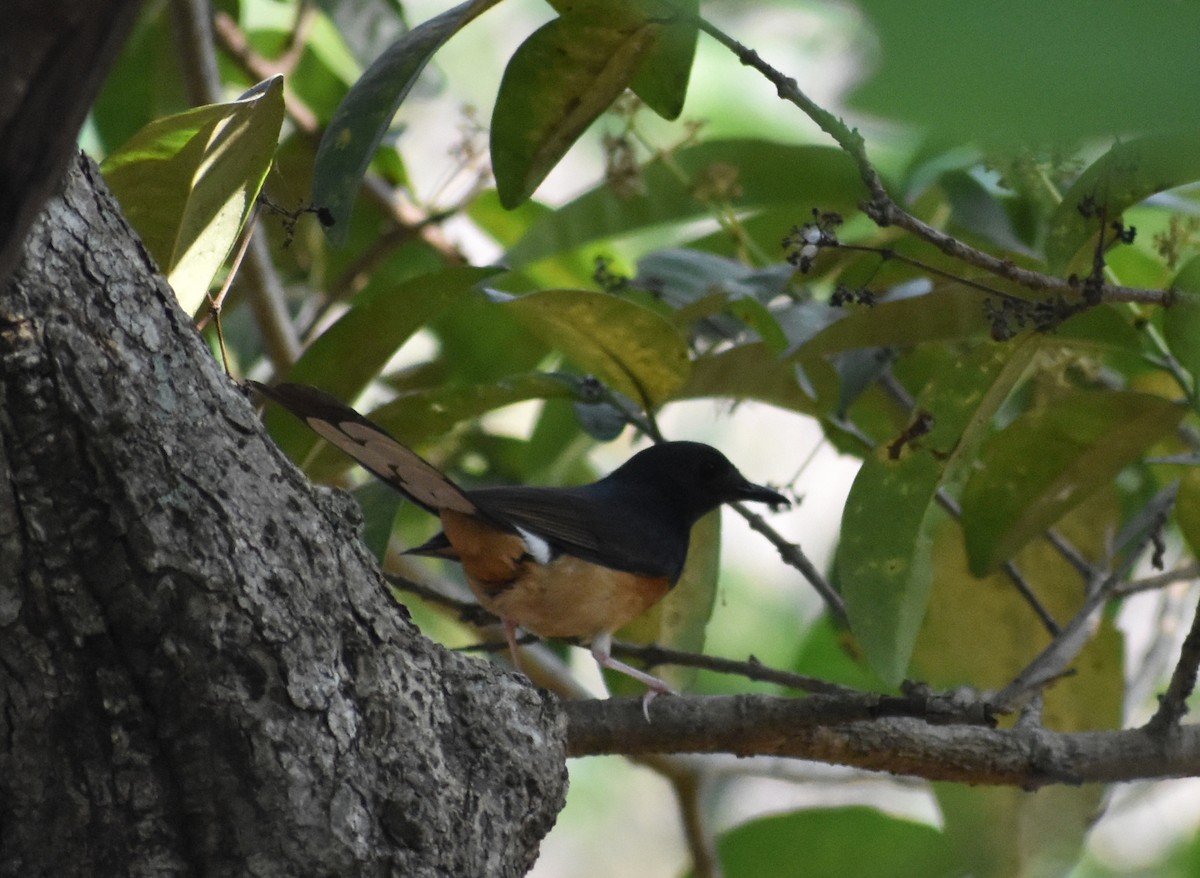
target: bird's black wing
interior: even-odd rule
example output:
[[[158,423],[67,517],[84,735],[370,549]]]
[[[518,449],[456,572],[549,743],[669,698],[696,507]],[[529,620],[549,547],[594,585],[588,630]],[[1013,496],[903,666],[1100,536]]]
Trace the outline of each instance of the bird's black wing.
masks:
[[[603,566],[644,575],[678,577],[686,557],[690,529],[676,521],[652,501],[634,496],[618,497],[593,485],[571,488],[507,487],[483,488],[467,492],[470,498],[489,517],[511,523],[547,541],[555,552],[570,554]]]

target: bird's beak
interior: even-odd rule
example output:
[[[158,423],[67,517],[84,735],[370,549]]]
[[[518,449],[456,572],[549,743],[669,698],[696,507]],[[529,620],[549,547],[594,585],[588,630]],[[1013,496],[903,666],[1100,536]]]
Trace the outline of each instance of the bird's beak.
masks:
[[[734,499],[739,500],[762,502],[774,507],[782,506],[786,507],[791,505],[789,500],[782,494],[770,488],[745,481],[736,489]]]

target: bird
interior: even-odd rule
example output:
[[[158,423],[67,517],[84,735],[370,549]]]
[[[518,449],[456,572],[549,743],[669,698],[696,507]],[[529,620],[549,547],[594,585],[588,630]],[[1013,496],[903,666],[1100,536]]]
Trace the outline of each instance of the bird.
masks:
[[[518,627],[544,638],[574,638],[589,644],[596,663],[642,682],[647,688],[643,711],[657,694],[675,694],[666,681],[611,657],[613,633],[660,601],[679,580],[687,556],[692,526],[705,514],[728,502],[757,501],[776,507],[789,505],[788,499],[774,489],[749,482],[718,449],[695,441],[672,441],[651,445],[596,482],[576,487],[495,486],[464,489],[373,422],[328,393],[304,384],[282,383],[271,386],[247,380],[250,387],[287,410],[382,481],[440,519],[441,532],[406,553],[459,561],[469,587],[481,605],[501,620],[515,668],[520,669],[516,633]]]

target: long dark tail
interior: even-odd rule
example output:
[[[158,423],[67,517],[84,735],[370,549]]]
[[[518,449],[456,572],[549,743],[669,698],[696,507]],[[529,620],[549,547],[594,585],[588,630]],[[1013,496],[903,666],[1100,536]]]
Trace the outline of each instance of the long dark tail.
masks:
[[[277,403],[302,420],[319,435],[340,449],[377,477],[435,515],[446,509],[469,515],[478,514],[478,509],[462,489],[412,450],[401,444],[380,427],[331,395],[309,385],[286,383],[270,386],[252,381],[244,382],[263,396]]]

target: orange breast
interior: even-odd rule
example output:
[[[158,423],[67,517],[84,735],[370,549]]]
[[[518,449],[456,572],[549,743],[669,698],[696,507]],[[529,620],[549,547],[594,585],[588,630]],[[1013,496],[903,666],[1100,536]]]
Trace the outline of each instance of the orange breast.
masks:
[[[668,576],[651,577],[614,570],[565,554],[541,565],[528,555],[521,537],[498,531],[475,518],[444,510],[441,516],[445,534],[459,556],[471,588],[482,605],[491,612],[541,636],[590,638],[600,633],[614,631],[658,602],[670,588]]]

